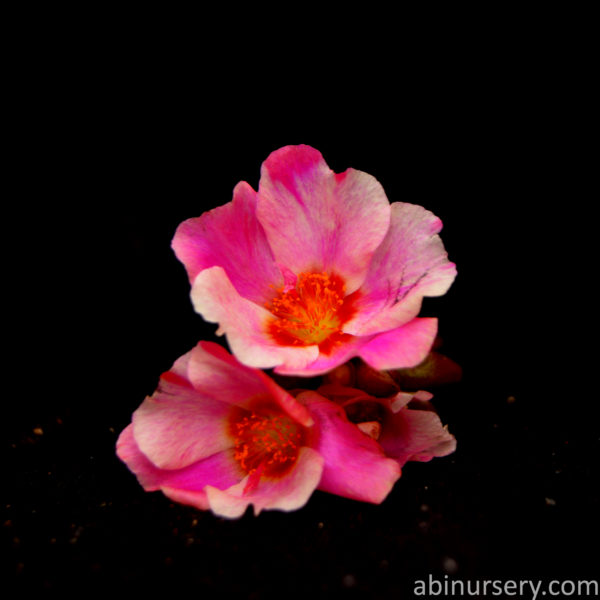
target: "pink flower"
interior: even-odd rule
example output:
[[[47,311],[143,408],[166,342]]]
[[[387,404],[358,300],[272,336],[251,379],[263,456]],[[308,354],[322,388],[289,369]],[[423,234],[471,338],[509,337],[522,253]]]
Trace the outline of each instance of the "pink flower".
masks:
[[[337,175],[329,168],[318,151],[308,146],[286,146],[272,153],[263,164],[257,193],[244,181],[235,186],[232,202],[181,223],[173,239],[173,249],[186,268],[192,286],[191,297],[195,308],[206,320],[220,324],[218,334],[226,334],[231,350],[243,364],[258,368],[275,368],[276,373],[309,376],[324,373],[358,355],[377,370],[417,366],[427,355],[437,332],[437,319],[417,317],[424,296],[439,296],[446,292],[456,276],[455,265],[449,261],[438,234],[442,226],[440,219],[420,206],[397,202],[390,204],[378,180],[353,168]]]
[[[296,399],[262,372],[242,365],[219,345],[202,341],[191,351],[176,361],[172,368],[161,376],[157,391],[134,412],[131,424],[124,429],[117,442],[117,453],[147,491],[160,490],[172,500],[204,509],[226,517],[240,517],[251,503],[256,514],[265,509],[294,510],[304,505],[314,490],[318,489],[363,501],[378,503],[383,501],[400,475],[400,468],[396,461],[386,457],[380,445],[347,420],[343,408],[313,392],[297,392]]]

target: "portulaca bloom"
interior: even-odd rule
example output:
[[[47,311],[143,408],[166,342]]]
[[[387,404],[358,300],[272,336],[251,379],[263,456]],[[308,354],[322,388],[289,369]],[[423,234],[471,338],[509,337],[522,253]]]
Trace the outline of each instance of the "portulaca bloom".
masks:
[[[186,268],[192,286],[191,297],[195,310],[210,322],[219,323],[218,334],[225,334],[232,352],[245,365],[258,368],[275,368],[276,373],[307,376],[322,374],[358,355],[375,369],[393,369],[417,366],[427,355],[437,332],[437,318],[418,318],[423,297],[444,295],[456,276],[455,265],[449,261],[440,237],[441,221],[421,206],[399,202],[390,203],[377,179],[353,168],[337,175],[326,164],[321,154],[311,146],[286,146],[272,153],[263,164],[257,192],[243,181],[235,187],[232,202],[181,223],[173,239],[173,249]]]
[[[400,475],[400,464],[386,456],[381,446],[349,420],[341,406],[312,391],[298,391],[293,395],[280,387],[262,371],[243,366],[223,348],[213,342],[200,342],[194,349],[176,361],[171,369],[161,376],[157,391],[134,412],[131,424],[124,429],[117,442],[117,454],[126,464],[146,491],[161,491],[172,500],[231,518],[239,517],[253,504],[255,515],[266,509],[293,510],[302,507],[316,489],[366,502],[379,503],[385,499]]]

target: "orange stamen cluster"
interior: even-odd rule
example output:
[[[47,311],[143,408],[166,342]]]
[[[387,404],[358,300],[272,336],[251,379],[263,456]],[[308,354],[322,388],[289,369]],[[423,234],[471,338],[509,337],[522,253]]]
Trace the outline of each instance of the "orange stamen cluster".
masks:
[[[234,457],[246,473],[253,474],[258,468],[265,476],[279,476],[289,471],[297,459],[299,450],[304,441],[302,427],[285,414],[263,414],[250,411],[240,411],[233,418],[230,427],[231,432],[234,438]]]
[[[290,289],[280,288],[275,297],[266,306],[275,317],[269,324],[269,334],[281,345],[301,346],[318,345],[322,351],[328,351],[344,337],[341,327],[354,313],[351,296],[345,297],[346,287],[341,277],[324,273],[310,272],[299,274],[295,287]]]

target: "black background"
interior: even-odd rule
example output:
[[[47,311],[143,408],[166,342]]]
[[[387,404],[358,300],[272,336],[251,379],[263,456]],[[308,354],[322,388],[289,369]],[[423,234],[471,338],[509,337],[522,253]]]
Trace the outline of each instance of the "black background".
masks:
[[[243,598],[303,597],[309,594],[398,598],[427,576],[467,579],[597,578],[599,433],[591,411],[597,398],[579,334],[592,338],[593,314],[581,303],[590,293],[587,200],[580,181],[591,163],[582,146],[589,134],[581,106],[589,100],[586,78],[555,56],[508,56],[503,52],[438,55],[419,73],[405,56],[380,73],[380,62],[341,52],[327,64],[305,57],[293,64],[285,88],[274,65],[251,62],[218,66],[202,51],[182,64],[184,49],[166,55],[135,46],[125,53],[107,54],[111,45],[102,37],[84,57],[54,39],[55,53],[34,52],[15,89],[15,139],[12,156],[20,186],[13,203],[24,212],[12,229],[18,233],[15,297],[22,311],[7,380],[11,385],[2,443],[4,478],[2,534],[8,549],[6,582],[22,589],[51,590],[188,588],[196,597],[234,592]],[[113,452],[116,439],[143,398],[154,390],[159,375],[200,339],[213,339],[215,329],[192,311],[186,274],[169,247],[178,223],[230,200],[234,184],[246,179],[256,190],[261,162],[276,148],[300,142],[317,147],[335,172],[354,167],[376,176],[391,200],[422,204],[444,220],[442,238],[459,275],[446,297],[426,300],[423,314],[440,317],[441,351],[464,367],[463,382],[436,391],[435,404],[459,442],[456,454],[424,464],[408,464],[390,496],[378,507],[316,492],[304,509],[291,513],[268,512],[231,521],[172,503],[159,493],[145,493]],[[316,70],[324,71],[327,89],[314,80]]]

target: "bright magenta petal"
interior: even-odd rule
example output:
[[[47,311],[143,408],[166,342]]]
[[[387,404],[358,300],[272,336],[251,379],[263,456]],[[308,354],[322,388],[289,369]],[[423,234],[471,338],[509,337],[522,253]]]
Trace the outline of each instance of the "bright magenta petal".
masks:
[[[315,392],[307,391],[297,397],[306,404],[314,418],[317,437],[315,448],[325,460],[322,478],[318,489],[353,499],[374,503],[382,503],[401,474],[398,463],[394,460],[386,458],[380,445],[359,430],[357,426],[348,421],[342,408]]]
[[[318,355],[318,346],[296,347],[282,346],[269,339],[267,332],[267,320],[273,317],[266,309],[240,296],[221,267],[212,267],[201,272],[194,281],[191,296],[195,309],[208,321],[220,324],[218,334],[225,333],[229,344],[233,353],[239,361],[248,366],[258,368],[269,368],[285,364],[299,370],[316,359]]]
[[[396,458],[401,466],[408,461],[427,461],[435,457],[445,456],[453,452],[456,448],[456,440],[442,424],[440,419],[436,413],[428,410],[413,410],[409,408],[404,408],[389,418],[379,441],[388,456]]]
[[[375,178],[365,173],[351,169],[337,176],[327,165],[319,152],[307,145],[284,147],[272,153],[263,164],[257,202],[257,216],[263,226],[277,263],[285,266],[297,275],[303,272],[333,272],[343,277],[349,294],[362,284],[372,255],[386,234],[390,219],[390,206],[383,189]]]
[[[372,367],[379,370],[403,368],[416,366],[427,357],[437,333],[437,318],[415,318],[404,325],[392,330],[376,335],[360,348],[359,356]]]
[[[456,277],[456,266],[449,261],[442,242],[438,234],[442,227],[441,221],[429,211],[420,206],[398,202],[391,205],[391,222],[386,237],[376,251],[361,290],[361,294],[356,304],[357,313],[354,319],[345,326],[344,330],[355,335],[368,335],[396,328],[417,316],[424,296],[440,296],[446,292]]]
[[[283,278],[276,264],[262,228],[256,217],[256,193],[246,182],[241,182],[235,188],[232,202],[207,212],[200,217],[187,220],[179,226],[173,239],[172,246],[177,256],[185,266],[191,283],[203,269],[219,265],[224,269],[237,292],[243,297],[263,305],[271,298],[273,286],[282,286]]]
[[[209,486],[205,489],[211,510],[216,514],[231,518],[236,518],[242,515],[249,504],[253,504],[255,514],[259,514],[264,509],[274,509],[288,511],[295,510],[304,506],[319,483],[323,470],[323,458],[311,448],[305,447],[300,449],[297,461],[292,469],[286,476],[279,479],[261,478],[255,488],[248,492],[248,478],[226,490],[221,490],[215,487]]]

